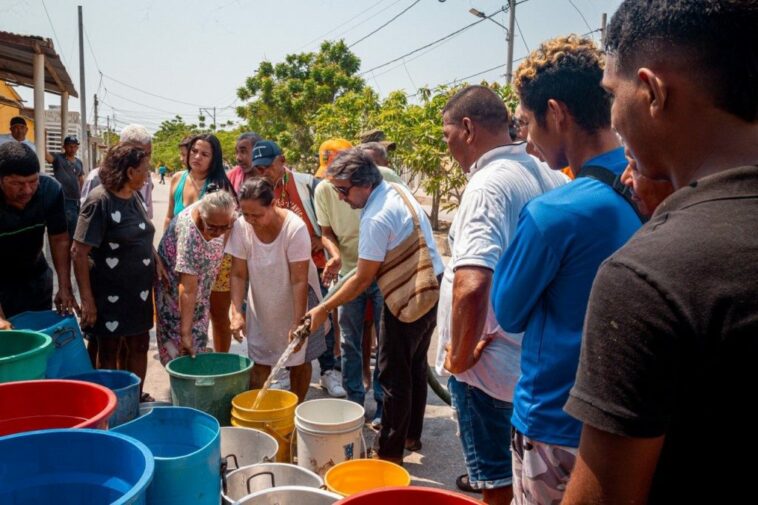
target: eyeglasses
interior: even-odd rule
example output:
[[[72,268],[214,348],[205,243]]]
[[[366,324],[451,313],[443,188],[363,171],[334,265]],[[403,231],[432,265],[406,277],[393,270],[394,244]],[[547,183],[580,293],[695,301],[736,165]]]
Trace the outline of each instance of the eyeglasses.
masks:
[[[220,233],[218,234],[224,233],[230,229],[231,229],[232,225],[214,225],[209,223],[203,219],[203,224],[207,231],[214,233]]]
[[[348,196],[350,191],[354,186],[354,184],[345,187],[332,184],[333,189],[343,196],[346,197]]]

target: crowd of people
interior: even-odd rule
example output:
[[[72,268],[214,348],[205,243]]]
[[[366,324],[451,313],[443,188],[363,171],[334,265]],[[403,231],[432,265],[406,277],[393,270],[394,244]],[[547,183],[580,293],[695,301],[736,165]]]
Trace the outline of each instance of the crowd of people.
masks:
[[[55,178],[41,175],[37,154],[20,138],[21,120],[12,119],[13,139],[0,147],[0,329],[10,328],[9,317],[27,310],[77,311],[96,366],[129,369],[144,379],[150,331],[155,321],[160,362],[209,351],[209,326],[216,352],[228,352],[232,338],[244,341],[253,364],[250,386],[260,388],[300,324],[310,320],[309,339],[287,360],[290,390],[305,400],[315,359],[319,362],[321,385],[328,393],[363,405],[369,387],[378,406],[369,421],[378,430],[373,455],[402,465],[405,451],[421,451],[426,397],[427,354],[436,327],[439,339],[436,368],[447,373],[467,472],[455,481],[460,489],[482,493],[486,504],[722,502],[744,492],[752,467],[742,461],[756,450],[745,406],[757,383],[750,369],[758,354],[758,56],[758,6],[754,1],[624,0],[609,24],[603,51],[590,39],[570,34],[545,41],[519,65],[513,85],[520,101],[514,115],[488,86],[466,86],[449,98],[440,119],[449,153],[469,179],[449,232],[450,259],[444,264],[424,209],[388,164],[389,143],[380,131],[369,132],[357,148],[343,138],[322,143],[316,176],[291,170],[279,145],[252,132],[241,134],[236,143],[237,166],[225,173],[219,140],[209,133],[188,138],[179,145],[186,168],[169,179],[169,206],[159,247],[153,248],[149,132],[135,124],[126,128],[99,168],[85,177],[75,157],[78,140],[66,137],[62,154],[50,156]],[[46,231],[59,291],[53,295],[52,273],[42,251]],[[378,341],[373,377],[367,367],[374,331]],[[78,284],[79,302],[72,293],[71,264]],[[326,290],[341,278],[344,282],[326,298]]]

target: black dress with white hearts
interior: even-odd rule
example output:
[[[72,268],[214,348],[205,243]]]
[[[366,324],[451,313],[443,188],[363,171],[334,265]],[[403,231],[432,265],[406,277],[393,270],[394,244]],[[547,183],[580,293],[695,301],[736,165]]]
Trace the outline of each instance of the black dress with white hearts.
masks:
[[[153,301],[152,290],[155,268],[152,251],[155,229],[148,217],[143,201],[136,192],[130,199],[122,199],[107,191],[102,185],[90,192],[80,212],[74,239],[93,247],[90,256],[94,263],[90,271],[90,281],[97,308],[97,318],[94,327],[85,329],[96,336],[128,336],[146,333],[153,325]]]

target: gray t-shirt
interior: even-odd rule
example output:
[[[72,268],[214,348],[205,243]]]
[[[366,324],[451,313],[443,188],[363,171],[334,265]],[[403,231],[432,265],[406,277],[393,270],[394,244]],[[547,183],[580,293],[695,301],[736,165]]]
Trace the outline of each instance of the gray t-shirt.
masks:
[[[55,178],[61,185],[65,199],[80,200],[80,188],[78,178],[83,175],[83,166],[81,161],[77,157],[72,161],[67,159],[64,153],[58,153],[52,156],[54,157],[52,165],[54,172],[53,174]]]

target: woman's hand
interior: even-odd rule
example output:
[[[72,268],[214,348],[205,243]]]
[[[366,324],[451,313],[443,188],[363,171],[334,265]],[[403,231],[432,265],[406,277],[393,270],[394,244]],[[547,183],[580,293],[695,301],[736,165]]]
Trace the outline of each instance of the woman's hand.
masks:
[[[81,305],[80,326],[83,328],[87,328],[92,327],[96,323],[97,317],[97,310],[95,302],[93,298],[89,297],[82,297],[81,301]]]
[[[187,335],[182,335],[180,342],[180,355],[188,355],[195,359],[196,354],[194,348],[194,340],[192,334]]]
[[[242,342],[245,336],[246,326],[246,320],[244,314],[241,313],[233,309],[230,313],[230,329],[231,329],[233,338],[238,342]]]

